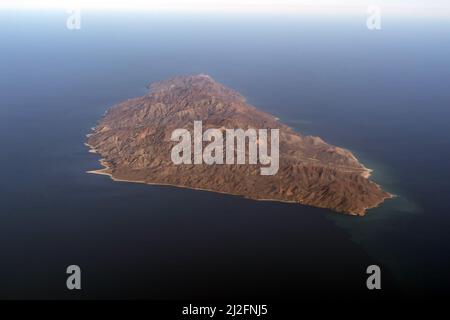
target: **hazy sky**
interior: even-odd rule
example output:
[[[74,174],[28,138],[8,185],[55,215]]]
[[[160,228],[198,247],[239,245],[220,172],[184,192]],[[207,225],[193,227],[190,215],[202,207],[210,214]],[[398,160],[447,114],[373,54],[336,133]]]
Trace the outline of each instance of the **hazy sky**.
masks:
[[[0,9],[34,9],[63,9],[79,7],[83,10],[136,10],[169,11],[208,12],[233,13],[245,13],[306,14],[364,14],[370,5],[378,5],[385,14],[405,15],[450,16],[450,0],[146,0],[33,0],[0,0]]]

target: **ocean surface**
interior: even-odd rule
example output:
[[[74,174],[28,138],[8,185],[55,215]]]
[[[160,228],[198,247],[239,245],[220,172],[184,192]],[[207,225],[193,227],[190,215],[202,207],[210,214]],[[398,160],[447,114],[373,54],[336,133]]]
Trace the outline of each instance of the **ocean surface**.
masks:
[[[142,13],[82,13],[81,30],[67,30],[65,12],[23,12],[0,11],[0,170],[0,298],[139,298],[162,299],[204,298],[301,297],[431,297],[450,292],[450,124],[450,21],[438,18],[383,17],[382,31],[368,31],[364,16],[322,17],[301,16],[189,15]],[[388,191],[398,196],[360,218],[340,215],[327,210],[291,204],[248,200],[233,196],[168,187],[115,182],[107,177],[85,173],[100,167],[97,155],[89,153],[84,138],[109,106],[145,93],[147,84],[177,75],[204,73],[245,95],[250,103],[273,114],[303,134],[317,135],[330,143],[350,149],[368,167],[374,169],[373,179]],[[366,268],[373,263],[382,267],[382,291],[377,293],[366,290]],[[75,292],[66,290],[66,266],[78,264],[82,271],[82,291]]]

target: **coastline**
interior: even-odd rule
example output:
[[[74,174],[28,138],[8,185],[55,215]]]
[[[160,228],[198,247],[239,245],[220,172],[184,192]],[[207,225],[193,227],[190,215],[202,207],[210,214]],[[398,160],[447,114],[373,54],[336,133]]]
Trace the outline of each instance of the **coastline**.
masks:
[[[298,204],[306,206],[311,206],[297,201],[292,201],[276,199],[259,199],[247,197],[244,195],[239,194],[235,194],[228,192],[224,192],[210,189],[190,187],[190,186],[179,185],[166,183],[148,182],[141,180],[136,180],[122,179],[114,177],[110,167],[105,160],[102,158],[98,160],[103,169],[99,169],[86,171],[86,173],[100,175],[109,176],[111,180],[118,182],[138,183],[142,184],[158,186],[166,186],[187,189],[202,191],[212,192],[221,194],[228,195],[236,196],[251,200],[258,201],[270,201],[284,203],[294,204]],[[354,212],[344,213],[339,212],[337,213],[348,215],[361,217],[366,215],[366,211],[380,206],[385,201],[397,197],[397,196],[388,192],[388,196],[384,198],[378,203],[373,206],[363,208],[362,214],[357,212],[355,214]],[[367,168],[363,165],[365,171],[360,174],[365,178],[368,179],[374,170]],[[98,154],[97,150],[92,146],[87,143],[84,144],[91,149],[88,149],[90,153]],[[382,189],[380,185],[375,183],[379,189]],[[335,212],[335,211],[329,208],[321,208],[326,209]]]

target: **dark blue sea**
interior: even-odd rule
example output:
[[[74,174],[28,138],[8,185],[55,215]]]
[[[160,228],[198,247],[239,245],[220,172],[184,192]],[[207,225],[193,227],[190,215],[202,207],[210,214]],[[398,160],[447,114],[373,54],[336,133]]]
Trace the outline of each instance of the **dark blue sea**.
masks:
[[[366,267],[376,263],[382,270],[382,295],[393,297],[429,297],[450,292],[450,40],[450,21],[439,18],[385,17],[380,31],[368,31],[363,16],[194,15],[142,13],[82,12],[81,30],[66,29],[66,12],[0,12],[0,298],[139,298],[162,299],[288,297],[369,297],[374,294],[366,289]],[[181,74],[205,73],[245,95],[250,103],[273,114],[302,134],[318,135],[330,143],[350,149],[368,167],[374,169],[373,179],[396,197],[361,217],[343,216],[327,210],[292,204],[252,201],[233,196],[170,187],[114,182],[106,176],[86,174],[88,170],[100,168],[97,155],[90,153],[84,144],[86,136],[107,108],[123,100],[145,94],[147,84]],[[78,264],[82,271],[82,291],[74,292],[66,290],[66,266]]]

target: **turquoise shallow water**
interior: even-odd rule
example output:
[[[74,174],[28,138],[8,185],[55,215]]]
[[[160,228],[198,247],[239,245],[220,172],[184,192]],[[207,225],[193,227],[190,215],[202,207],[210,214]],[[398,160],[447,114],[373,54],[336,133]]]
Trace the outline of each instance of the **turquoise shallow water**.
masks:
[[[338,294],[349,298],[366,296],[365,269],[371,263],[381,264],[383,272],[383,291],[386,296],[434,294],[449,292],[449,208],[448,197],[450,170],[448,93],[450,44],[444,40],[449,36],[449,22],[438,20],[386,19],[383,32],[370,33],[356,16],[337,19],[260,17],[194,16],[119,13],[83,14],[82,29],[74,32],[65,29],[65,13],[13,14],[1,12],[0,28],[3,64],[0,76],[0,146],[0,164],[3,169],[0,238],[2,256],[0,297],[72,297],[65,289],[65,266],[75,263],[82,267],[86,285],[79,297],[145,298],[274,297],[334,297]],[[289,204],[251,201],[236,197],[183,189],[113,182],[108,177],[86,174],[87,170],[98,168],[98,156],[89,153],[84,144],[85,136],[108,107],[125,99],[143,94],[148,83],[176,75],[206,73],[245,95],[251,103],[273,114],[302,133],[321,136],[327,142],[350,149],[368,167],[374,169],[373,179],[398,196],[360,218],[341,216],[326,210]]]

